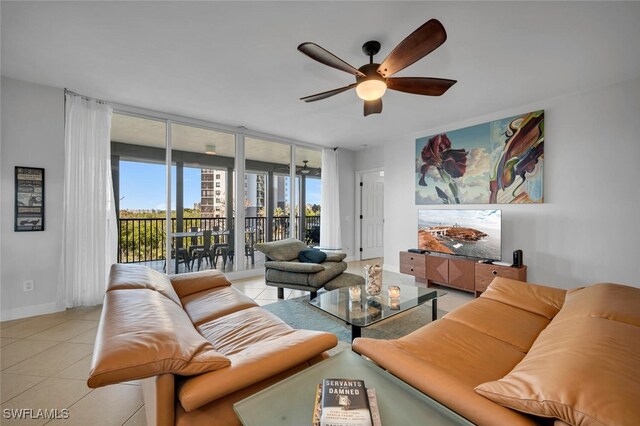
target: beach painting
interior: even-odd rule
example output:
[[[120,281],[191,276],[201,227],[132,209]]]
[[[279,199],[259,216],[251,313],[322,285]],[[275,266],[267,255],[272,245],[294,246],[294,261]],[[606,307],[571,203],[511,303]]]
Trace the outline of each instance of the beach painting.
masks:
[[[541,110],[435,135],[416,139],[415,164],[415,200],[417,205],[452,204],[504,204],[543,203],[544,123],[544,111]]]

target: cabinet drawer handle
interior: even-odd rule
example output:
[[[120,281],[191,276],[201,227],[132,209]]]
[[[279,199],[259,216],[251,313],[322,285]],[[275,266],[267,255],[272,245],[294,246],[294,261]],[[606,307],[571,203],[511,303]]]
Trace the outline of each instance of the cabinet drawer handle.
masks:
[[[412,272],[415,270],[412,268],[410,268],[410,271]]]
[[[496,270],[494,270],[493,269],[492,274],[497,276],[498,275],[498,271]]]
[[[415,259],[413,257],[409,257],[411,258],[409,259],[413,261]]]

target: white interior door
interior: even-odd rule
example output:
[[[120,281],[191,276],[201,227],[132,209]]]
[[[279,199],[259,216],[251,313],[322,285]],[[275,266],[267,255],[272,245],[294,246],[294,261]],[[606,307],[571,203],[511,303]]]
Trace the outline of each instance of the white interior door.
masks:
[[[360,187],[361,193],[361,210],[360,215],[361,231],[360,235],[361,259],[366,259],[382,257],[384,252],[383,248],[384,206],[384,171],[375,171],[362,174],[362,178]]]

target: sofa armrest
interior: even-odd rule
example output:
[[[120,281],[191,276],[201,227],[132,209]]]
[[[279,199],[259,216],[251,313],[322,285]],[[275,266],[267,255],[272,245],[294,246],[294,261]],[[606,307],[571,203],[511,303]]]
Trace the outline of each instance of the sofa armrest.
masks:
[[[227,278],[222,272],[215,270],[209,270],[197,272],[171,275],[170,277],[171,283],[179,297],[183,298],[191,294],[218,287],[226,286],[230,286],[231,282]]]
[[[245,351],[229,355],[231,366],[223,369],[188,378],[178,387],[178,397],[183,408],[188,412],[192,411],[210,402],[279,374],[321,354],[337,345],[337,337],[332,333],[303,330],[295,330],[290,333],[275,338],[261,341],[251,346]]]
[[[441,365],[427,361],[418,353],[414,353],[406,348],[401,340],[383,340],[368,338],[356,338],[353,342],[352,347],[354,351],[369,358],[383,369],[391,374],[471,421],[475,424],[521,426],[533,426],[539,423],[515,411],[497,404],[479,395],[474,391],[472,383],[455,377],[450,373],[450,369],[455,369],[455,365]]]
[[[347,253],[343,253],[325,252],[327,255],[327,259],[326,257],[325,262],[338,262],[342,261],[347,257]]]
[[[315,273],[323,271],[326,268],[320,264],[310,263],[291,262],[283,261],[266,261],[265,264],[265,268],[274,269],[287,272],[306,273]]]

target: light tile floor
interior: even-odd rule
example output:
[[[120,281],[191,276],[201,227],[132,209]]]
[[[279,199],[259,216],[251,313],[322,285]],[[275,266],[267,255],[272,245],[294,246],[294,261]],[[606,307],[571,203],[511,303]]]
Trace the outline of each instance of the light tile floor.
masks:
[[[2,424],[38,425],[47,424],[129,426],[146,424],[140,383],[136,381],[92,390],[86,386],[86,379],[89,371],[94,342],[102,306],[86,308],[75,308],[62,312],[0,323],[0,381]],[[276,288],[265,286],[264,277],[235,280],[232,285],[262,305],[278,302]],[[471,294],[444,288],[448,295],[438,300],[439,308],[448,312],[474,298]],[[382,278],[385,283],[419,284],[410,277],[385,271]],[[39,409],[58,409],[58,417],[64,416],[63,409],[68,410],[68,419],[44,418]],[[7,415],[21,409],[32,409],[32,419],[8,419]],[[348,272],[363,274],[364,265],[380,259],[349,263]],[[285,299],[303,296],[309,293],[293,290],[285,290]]]

